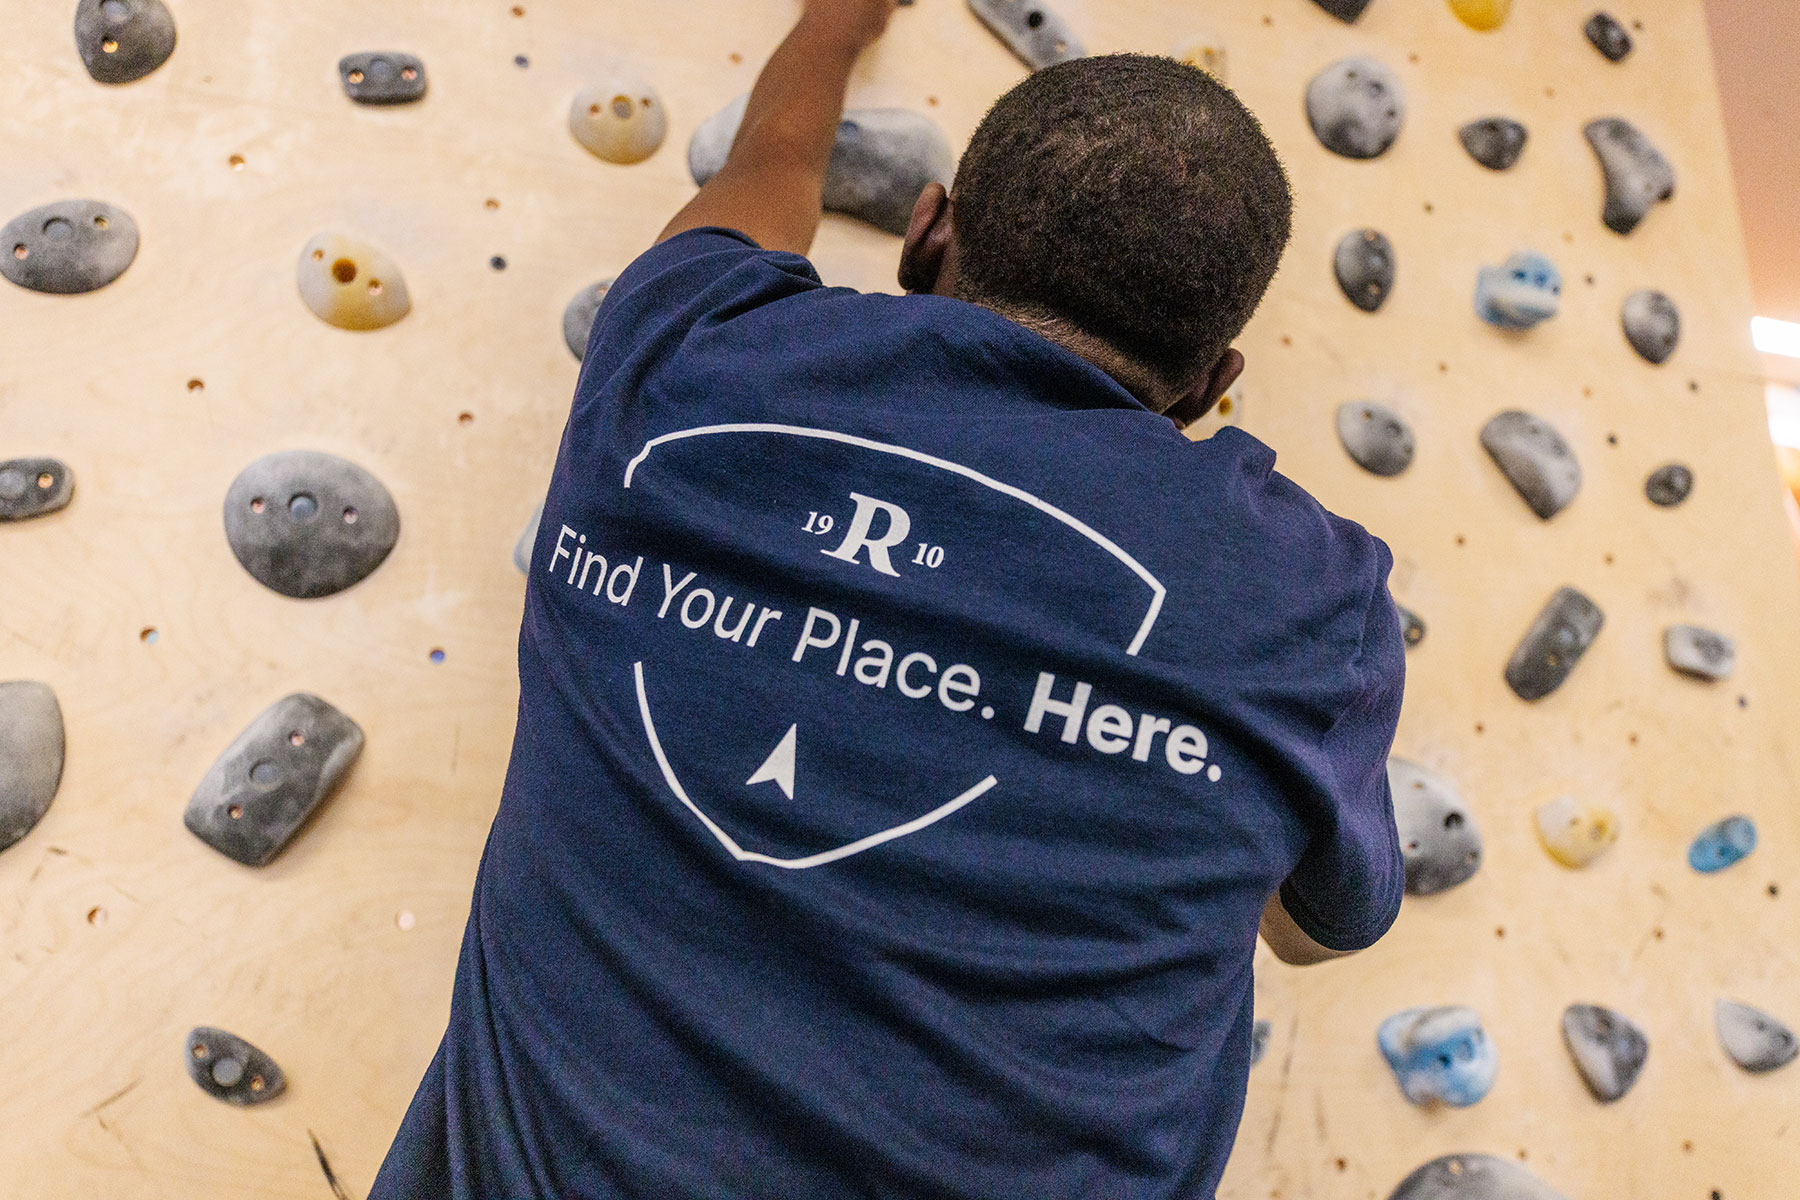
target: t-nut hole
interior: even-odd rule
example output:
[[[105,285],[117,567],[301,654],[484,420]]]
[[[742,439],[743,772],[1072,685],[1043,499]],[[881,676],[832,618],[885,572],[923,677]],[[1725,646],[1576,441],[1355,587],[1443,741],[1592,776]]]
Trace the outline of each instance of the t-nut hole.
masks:
[[[352,506],[347,506],[342,513],[342,519],[345,524],[350,525],[356,524],[359,518],[358,510]]]
[[[103,926],[107,922],[108,914],[104,907],[97,906],[89,909],[86,915],[87,923],[95,927]]]
[[[464,411],[459,414],[457,419],[459,424],[463,426],[469,426],[474,422],[475,418],[473,412]]]
[[[242,155],[234,154],[228,157],[228,166],[233,170],[242,170],[246,164],[245,158]]]
[[[624,95],[616,95],[610,102],[613,115],[617,118],[624,119],[631,117],[633,113],[633,105],[631,99]]]
[[[187,390],[191,393],[203,391],[205,386],[204,380],[198,377],[192,377],[187,381],[186,386]]]
[[[288,502],[288,507],[291,515],[298,519],[305,520],[310,519],[318,513],[318,504],[316,498],[309,493],[301,492],[293,495]]]
[[[348,258],[339,258],[332,264],[331,271],[334,278],[341,284],[348,284],[354,281],[358,273],[357,263]]]

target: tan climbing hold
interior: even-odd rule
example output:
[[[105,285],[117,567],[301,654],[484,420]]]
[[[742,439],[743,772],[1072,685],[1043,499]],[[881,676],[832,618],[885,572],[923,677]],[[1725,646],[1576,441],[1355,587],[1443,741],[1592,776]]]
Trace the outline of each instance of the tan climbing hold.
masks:
[[[300,293],[308,308],[324,322],[348,330],[374,330],[396,323],[411,310],[407,286],[397,264],[386,254],[362,240],[344,234],[318,234],[307,242],[299,259],[297,276]]]
[[[1582,868],[1597,859],[1617,841],[1620,822],[1616,812],[1596,804],[1583,804],[1567,796],[1543,804],[1535,813],[1536,828],[1543,846],[1554,860],[1568,868]]]
[[[1184,64],[1204,71],[1222,83],[1228,82],[1228,60],[1226,48],[1221,40],[1211,34],[1192,38],[1175,47],[1170,55]]]
[[[649,158],[664,143],[668,126],[666,109],[658,93],[643,80],[622,75],[580,91],[570,105],[569,124],[572,135],[586,149],[601,159],[618,164],[634,164]]]
[[[1492,31],[1504,25],[1510,13],[1512,0],[1448,0],[1450,9],[1461,22],[1470,28],[1479,31]]]

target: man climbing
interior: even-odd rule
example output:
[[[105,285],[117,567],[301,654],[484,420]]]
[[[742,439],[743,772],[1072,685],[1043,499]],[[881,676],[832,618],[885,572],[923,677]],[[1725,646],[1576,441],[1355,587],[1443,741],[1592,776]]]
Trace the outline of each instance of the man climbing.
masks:
[[[1402,698],[1403,654],[1385,546],[1273,471],[1274,452],[1235,428],[1195,444],[1177,429],[1210,408],[1244,368],[1231,344],[1261,300],[1289,236],[1290,192],[1276,156],[1253,117],[1211,77],[1166,59],[1114,55],[1039,71],[998,102],[975,135],[950,190],[926,188],[901,251],[902,298],[823,287],[807,259],[852,62],[888,25],[894,0],[812,0],[757,82],[727,163],[610,289],[592,335],[532,559],[520,648],[521,699],[511,766],[474,892],[447,1031],[375,1185],[373,1199],[1212,1197],[1241,1115],[1250,1056],[1252,954],[1258,931],[1284,961],[1310,963],[1368,946],[1394,921],[1404,881],[1384,767]]]

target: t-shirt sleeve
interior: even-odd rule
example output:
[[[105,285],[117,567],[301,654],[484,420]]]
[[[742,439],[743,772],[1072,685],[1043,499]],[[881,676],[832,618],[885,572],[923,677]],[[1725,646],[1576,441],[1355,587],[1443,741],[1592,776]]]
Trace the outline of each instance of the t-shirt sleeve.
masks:
[[[1361,650],[1357,658],[1358,694],[1328,732],[1323,745],[1333,789],[1301,860],[1279,890],[1284,908],[1307,935],[1326,948],[1345,952],[1363,949],[1377,941],[1396,920],[1404,892],[1404,872],[1386,767],[1398,720],[1404,687],[1404,649],[1397,610],[1385,582],[1392,558],[1377,540],[1377,581],[1368,599]]]

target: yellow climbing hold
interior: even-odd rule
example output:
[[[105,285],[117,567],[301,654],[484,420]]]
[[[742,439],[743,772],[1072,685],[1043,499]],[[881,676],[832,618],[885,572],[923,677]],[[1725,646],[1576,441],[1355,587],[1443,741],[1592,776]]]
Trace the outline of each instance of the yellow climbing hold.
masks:
[[[397,264],[386,254],[358,238],[324,232],[311,238],[301,251],[297,272],[298,289],[309,309],[323,321],[343,329],[361,331],[379,329],[397,322],[411,309],[407,287]]]
[[[1456,17],[1469,27],[1478,31],[1490,31],[1500,28],[1509,16],[1512,0],[1448,0],[1449,6]]]
[[[571,133],[584,148],[603,160],[620,164],[634,164],[650,157],[664,142],[668,126],[666,111],[659,95],[643,80],[622,74],[581,91],[574,97],[568,114]]]
[[[1615,812],[1597,805],[1583,805],[1571,798],[1563,797],[1541,806],[1535,814],[1537,830],[1543,845],[1552,858],[1566,867],[1581,868],[1595,860],[1615,843],[1619,834],[1619,821]]]

